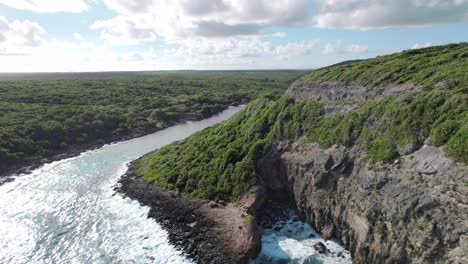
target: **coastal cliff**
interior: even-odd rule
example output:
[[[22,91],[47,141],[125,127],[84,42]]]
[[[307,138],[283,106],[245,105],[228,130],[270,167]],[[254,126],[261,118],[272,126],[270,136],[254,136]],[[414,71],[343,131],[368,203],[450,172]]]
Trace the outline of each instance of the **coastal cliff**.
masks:
[[[429,137],[422,143],[398,148],[398,158],[388,163],[369,164],[362,147],[362,138],[346,145],[338,144],[325,148],[303,136],[295,140],[287,140],[275,141],[269,153],[257,163],[259,182],[268,189],[272,198],[291,200],[300,216],[310,223],[327,238],[338,238],[351,253],[356,263],[465,263],[468,259],[468,189],[465,185],[468,181],[468,168],[464,163],[455,161],[445,154],[442,147],[433,146]],[[398,97],[403,101],[414,97],[422,89],[415,85],[379,87],[374,89],[347,83],[335,82],[308,82],[296,84],[285,93],[297,100],[321,100],[325,105],[326,115],[351,113],[362,100],[380,100],[390,97]],[[339,100],[348,99],[354,103],[341,104]]]
[[[446,157],[440,148],[426,145],[408,156],[403,156],[392,164],[376,166],[371,166],[359,159],[359,150],[336,145],[324,150],[314,143],[309,143],[302,138],[293,142],[285,141],[276,143],[272,150],[258,165],[261,181],[275,198],[287,197],[292,200],[300,216],[315,227],[326,238],[338,238],[352,254],[355,263],[465,263],[467,259],[466,253],[468,249],[468,212],[467,207],[468,189],[461,184],[468,180],[467,168]]]
[[[252,189],[265,191],[254,193],[257,206],[246,211],[259,221],[263,206],[272,205],[264,201],[277,201],[292,206],[301,218],[308,222],[327,238],[338,238],[351,253],[355,263],[466,263],[468,248],[468,106],[468,77],[465,70],[468,60],[468,44],[463,43],[418,50],[412,50],[364,61],[346,63],[317,70],[297,80],[282,97],[266,95],[257,99],[229,120],[200,132],[185,140],[171,144],[151,154],[147,164],[140,162],[140,177],[149,183],[165,190],[174,190],[182,196],[192,199],[225,200],[238,204]],[[248,250],[252,258],[257,250]]]

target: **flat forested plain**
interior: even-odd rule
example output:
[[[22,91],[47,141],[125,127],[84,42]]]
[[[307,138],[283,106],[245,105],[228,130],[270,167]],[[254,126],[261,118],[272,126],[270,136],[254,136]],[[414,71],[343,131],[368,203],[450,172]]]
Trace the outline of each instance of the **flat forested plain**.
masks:
[[[20,165],[59,153],[70,148],[99,140],[109,141],[131,136],[140,135],[161,129],[185,120],[198,120],[212,115],[232,105],[244,104],[264,93],[282,94],[290,84],[305,72],[298,71],[178,71],[172,72],[89,73],[47,74],[0,74],[0,172],[5,172],[8,167]]]

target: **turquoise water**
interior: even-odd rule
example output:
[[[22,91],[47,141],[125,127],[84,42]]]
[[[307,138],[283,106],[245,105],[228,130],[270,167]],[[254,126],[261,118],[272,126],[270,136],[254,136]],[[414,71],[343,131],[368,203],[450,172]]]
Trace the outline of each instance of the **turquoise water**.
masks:
[[[187,123],[168,128],[150,135],[105,146],[97,150],[85,152],[79,156],[47,164],[30,174],[17,177],[15,181],[0,186],[0,263],[62,263],[66,264],[83,263],[152,263],[169,264],[192,263],[187,257],[168,242],[167,233],[154,220],[146,218],[150,208],[140,206],[139,203],[115,193],[113,189],[119,178],[126,171],[127,163],[142,155],[176,140],[180,140],[198,131],[228,118],[243,107],[233,107],[218,115],[201,121]],[[311,246],[315,240],[302,238],[310,233],[311,226],[292,224],[288,226],[293,232],[264,230],[262,254],[257,263],[350,263],[350,258],[338,258],[334,255],[318,256]],[[336,243],[336,252],[343,250]]]
[[[114,194],[112,188],[125,171],[128,162],[146,153],[176,140],[182,139],[197,131],[227,119],[242,108],[232,107],[218,115],[201,121],[187,123],[168,128],[150,135],[105,146],[97,150],[86,152],[77,157],[51,163],[35,170],[32,174],[18,177],[15,181],[0,186],[0,263],[181,263],[190,262],[183,254],[168,243],[167,234],[154,220],[147,218],[149,208],[140,206],[137,202]]]
[[[262,250],[258,258],[251,264],[320,264],[324,263],[331,264],[352,264],[351,256],[348,251],[344,249],[338,241],[334,240],[325,241],[309,224],[299,221],[293,221],[298,218],[291,212],[289,219],[281,220],[273,224],[272,228],[268,229],[262,229]],[[322,242],[328,249],[327,253],[322,254],[316,251],[313,246],[318,242]],[[280,226],[282,230],[276,231],[273,229]]]

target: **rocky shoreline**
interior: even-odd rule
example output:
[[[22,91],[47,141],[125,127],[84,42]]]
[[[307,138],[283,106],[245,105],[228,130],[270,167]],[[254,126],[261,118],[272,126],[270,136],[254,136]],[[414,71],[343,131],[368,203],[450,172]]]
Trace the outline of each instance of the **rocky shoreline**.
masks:
[[[261,234],[253,217],[248,213],[255,205],[248,193],[240,202],[234,204],[221,201],[216,202],[181,196],[174,191],[165,191],[147,182],[140,176],[136,174],[136,164],[145,156],[133,161],[129,164],[127,172],[121,178],[115,191],[138,201],[143,205],[151,207],[148,216],[154,218],[168,233],[170,242],[183,251],[197,263],[218,263],[229,264],[246,263],[252,258],[258,255],[261,249]]]

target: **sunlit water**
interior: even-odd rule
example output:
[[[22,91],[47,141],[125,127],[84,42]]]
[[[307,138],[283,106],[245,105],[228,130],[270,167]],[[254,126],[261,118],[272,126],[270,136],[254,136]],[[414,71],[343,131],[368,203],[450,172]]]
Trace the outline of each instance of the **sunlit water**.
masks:
[[[262,250],[259,257],[252,263],[257,264],[318,264],[322,263],[333,264],[351,264],[352,260],[350,254],[335,240],[330,240],[326,241],[322,239],[320,235],[309,225],[300,221],[293,221],[296,217],[292,215],[289,219],[275,223],[271,229],[262,229]],[[328,248],[327,252],[322,254],[316,251],[313,246],[320,241]],[[281,227],[281,230],[275,231],[275,227]]]
[[[0,186],[0,263],[153,263],[191,263],[190,260],[168,242],[167,234],[154,220],[146,218],[150,208],[141,206],[138,202],[114,193],[113,188],[121,175],[126,171],[128,162],[142,155],[171,142],[182,139],[198,131],[228,118],[241,109],[241,107],[233,107],[218,115],[201,121],[187,123],[168,128],[150,135],[105,146],[97,150],[86,152],[77,157],[54,162],[37,169],[31,174],[17,177],[15,181]],[[296,229],[298,237],[283,239],[280,232],[273,234],[265,233],[263,240],[263,257],[271,255],[273,259],[287,259],[300,261],[317,253],[311,251],[307,240],[300,240],[302,229]],[[281,263],[302,263],[300,262],[277,262]]]

